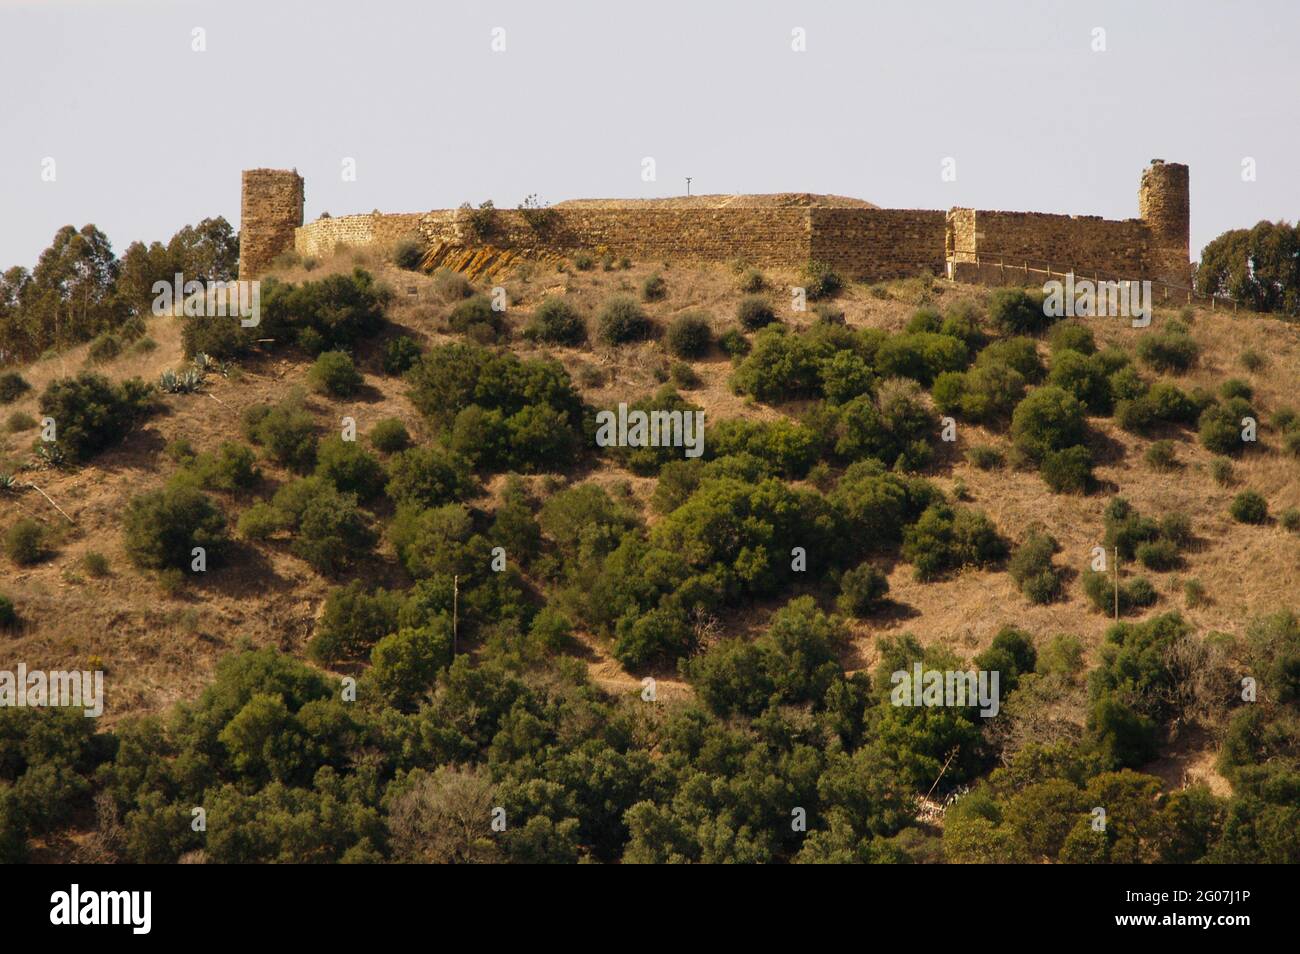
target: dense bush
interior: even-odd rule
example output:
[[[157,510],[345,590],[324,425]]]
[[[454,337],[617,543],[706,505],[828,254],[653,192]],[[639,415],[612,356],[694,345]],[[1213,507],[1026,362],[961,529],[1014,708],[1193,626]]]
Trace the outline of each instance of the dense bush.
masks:
[[[405,239],[397,243],[393,248],[391,258],[394,265],[401,269],[411,271],[417,270],[421,265],[425,252],[425,244],[415,239]]]
[[[448,326],[452,331],[469,335],[474,340],[480,342],[490,342],[498,340],[506,330],[506,326],[503,313],[494,309],[489,298],[482,295],[475,295],[456,304],[452,309],[448,317]]]
[[[421,354],[419,346],[415,340],[406,335],[398,335],[388,340],[385,345],[381,365],[385,374],[396,376],[403,374],[416,364]]]
[[[351,356],[344,352],[330,351],[319,355],[308,372],[307,379],[312,388],[317,391],[335,397],[349,397],[355,395],[362,385],[363,379]]]
[[[375,535],[364,512],[359,508],[355,494],[340,492],[325,478],[312,476],[283,485],[272,500],[272,512],[259,515],[258,526],[245,528],[241,520],[241,532],[285,528],[294,533],[290,551],[322,574],[336,574],[353,567],[368,555],[375,542]]]
[[[390,454],[406,449],[410,444],[410,437],[405,426],[399,418],[385,418],[375,423],[368,435],[371,444],[381,453]]]
[[[806,296],[808,300],[815,301],[825,298],[833,297],[839,293],[843,286],[843,281],[830,265],[820,262],[811,262],[805,267],[803,278]]]
[[[1050,603],[1059,595],[1061,588],[1061,574],[1052,564],[1053,557],[1059,548],[1058,541],[1048,533],[1035,531],[1030,533],[1020,545],[1015,548],[1008,563],[1008,572],[1023,594],[1032,602],[1038,604]]]
[[[299,473],[305,473],[311,469],[315,461],[317,438],[314,420],[305,408],[300,394],[291,394],[278,405],[255,405],[246,410],[243,417],[244,434],[250,441],[262,447],[276,461]]]
[[[369,594],[361,582],[353,581],[345,586],[332,590],[326,600],[308,649],[310,656],[317,661],[327,665],[340,660],[364,658],[381,639],[397,630],[400,600],[396,595],[381,589]]]
[[[663,300],[667,295],[667,283],[660,274],[656,272],[650,275],[643,281],[641,294],[644,301],[649,302],[655,302]]]
[[[1095,610],[1108,615],[1114,613],[1115,603],[1115,582],[1113,576],[1106,572],[1099,572],[1089,569],[1084,571],[1082,578],[1084,593]],[[1119,610],[1122,616],[1136,609],[1152,605],[1157,599],[1156,592],[1148,580],[1142,577],[1135,577],[1121,581],[1119,588]]]
[[[880,344],[875,357],[875,372],[882,377],[902,377],[911,378],[927,386],[939,375],[945,372],[959,371],[969,365],[969,356],[965,343],[959,339],[936,333],[923,332],[890,336]]]
[[[384,311],[391,300],[391,293],[375,283],[372,275],[358,267],[351,275],[338,274],[296,285],[270,280],[263,282],[261,300],[261,324],[256,330],[259,336],[295,342],[313,355],[328,351],[351,350],[364,341],[374,337],[384,326]]]
[[[95,373],[83,372],[76,377],[55,380],[44,389],[39,402],[41,413],[55,421],[57,443],[71,461],[83,462],[123,439],[133,425],[147,415],[153,408],[153,388],[136,377],[114,385]]]
[[[1018,288],[1006,288],[995,291],[990,298],[988,310],[990,320],[994,327],[1007,335],[1036,335],[1047,329],[1055,319],[1045,313],[1043,296],[1030,293]]]
[[[238,315],[218,316],[193,315],[184,317],[181,328],[181,340],[183,353],[187,359],[202,353],[219,360],[230,360],[244,356],[253,349],[260,334],[264,334],[258,326],[244,327]]]
[[[30,385],[18,371],[7,371],[0,374],[0,404],[7,404],[11,403],[32,389]]]
[[[548,360],[522,361],[510,352],[495,352],[471,344],[452,344],[433,348],[410,375],[412,402],[444,433],[454,437],[453,445],[472,455],[482,467],[499,467],[517,470],[561,469],[573,461],[582,443],[582,402],[561,364]]]
[[[1244,399],[1236,398],[1223,403],[1209,406],[1201,413],[1198,424],[1199,438],[1203,446],[1215,454],[1226,455],[1238,453],[1245,448],[1246,443],[1243,439],[1243,419],[1248,418],[1257,419],[1253,408]]]
[[[325,479],[341,492],[355,494],[358,500],[363,502],[371,500],[382,492],[387,479],[383,465],[355,441],[346,441],[336,435],[319,444],[315,475]]]
[[[1195,362],[1199,354],[1199,348],[1190,336],[1181,327],[1167,327],[1158,332],[1149,332],[1143,335],[1137,346],[1137,355],[1142,362],[1157,371],[1179,373],[1187,371]]]
[[[884,604],[889,588],[887,578],[881,570],[866,562],[842,574],[840,581],[840,593],[836,604],[841,612],[847,615],[863,618],[878,610]]]
[[[603,344],[615,346],[648,338],[652,331],[652,324],[634,299],[625,295],[616,295],[607,300],[597,316],[598,332],[599,339]]]
[[[0,594],[0,630],[11,630],[16,627],[19,620],[19,617],[12,601],[9,597]]]
[[[1236,495],[1230,505],[1229,512],[1233,519],[1241,523],[1256,524],[1262,524],[1268,520],[1268,509],[1266,500],[1259,494],[1254,491],[1246,490]]]
[[[737,308],[737,319],[743,328],[753,331],[763,328],[777,321],[775,312],[767,298],[761,295],[754,294],[743,297]]]
[[[1084,325],[1070,321],[1057,323],[1053,326],[1049,335],[1049,344],[1054,356],[1060,352],[1072,350],[1087,356],[1095,354],[1097,350],[1095,339],[1091,330]]]
[[[702,357],[708,352],[712,342],[711,322],[707,313],[699,310],[685,312],[672,320],[668,327],[665,338],[665,342],[670,353],[682,358],[690,359]]]
[[[219,561],[226,543],[226,518],[213,501],[199,490],[183,486],[171,486],[131,498],[123,516],[124,544],[127,555],[136,566],[147,569],[191,572],[194,548],[203,547],[209,568]]]
[[[524,332],[525,336],[533,340],[553,344],[575,346],[582,344],[586,340],[587,334],[585,323],[575,308],[562,297],[548,296],[537,306]]]
[[[13,524],[5,534],[5,552],[14,563],[20,566],[32,565],[42,560],[47,555],[46,538],[46,531],[43,525],[29,518],[21,518]]]
[[[1016,408],[1012,416],[1011,436],[1016,446],[1032,460],[1041,461],[1047,454],[1083,443],[1086,435],[1084,405],[1073,395],[1059,387],[1045,386],[1032,391]]]
[[[231,492],[256,486],[261,477],[253,452],[247,446],[231,441],[223,441],[215,453],[198,454],[188,468],[198,485],[203,488]]]
[[[1076,445],[1059,451],[1049,452],[1043,456],[1040,466],[1040,474],[1049,488],[1056,493],[1066,493],[1083,494],[1088,492],[1092,483],[1092,453],[1086,446]]]
[[[437,446],[417,446],[396,454],[389,460],[387,492],[395,501],[413,503],[429,508],[460,500],[472,493],[476,488],[467,459],[453,451]]]
[[[1008,550],[1008,545],[983,513],[964,508],[954,508],[942,502],[929,506],[916,522],[904,530],[902,555],[913,565],[916,578],[923,581],[935,579],[946,572],[968,566],[986,567],[1004,559]]]

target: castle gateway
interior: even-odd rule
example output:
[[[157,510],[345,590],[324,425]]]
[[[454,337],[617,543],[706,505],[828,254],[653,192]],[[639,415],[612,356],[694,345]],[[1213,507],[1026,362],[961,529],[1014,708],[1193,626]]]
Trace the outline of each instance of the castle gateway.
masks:
[[[565,255],[598,248],[635,259],[689,263],[721,262],[741,258],[759,266],[796,268],[822,261],[852,280],[874,280],[913,275],[923,271],[960,280],[1004,284],[1020,280],[1041,283],[1043,276],[1072,270],[1082,276],[1111,280],[1142,279],[1177,287],[1190,285],[1189,226],[1189,174],[1187,165],[1154,160],[1141,176],[1137,218],[1116,221],[1096,217],[954,208],[948,211],[881,209],[859,200],[801,194],[564,202],[543,211],[498,209],[486,216],[455,210],[387,214],[378,212],[303,222],[304,181],[296,171],[259,169],[242,173],[240,278],[254,278],[265,271],[276,256],[292,249],[302,255],[330,254],[338,246],[383,245],[414,237],[427,246],[426,265],[490,267],[522,255]]]

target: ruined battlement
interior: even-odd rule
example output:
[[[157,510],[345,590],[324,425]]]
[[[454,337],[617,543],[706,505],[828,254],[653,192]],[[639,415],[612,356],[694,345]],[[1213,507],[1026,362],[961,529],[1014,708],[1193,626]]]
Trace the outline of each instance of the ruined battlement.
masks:
[[[872,280],[928,273],[982,276],[980,264],[995,260],[1068,269],[1112,279],[1146,279],[1183,286],[1190,280],[1188,166],[1155,160],[1142,174],[1137,218],[1115,221],[1098,217],[967,209],[935,210],[881,209],[860,200],[798,194],[764,197],[700,197],[688,200],[585,200],[549,207],[542,215],[503,209],[481,216],[459,209],[390,214],[377,212],[302,222],[303,179],[294,171],[252,170],[244,172],[240,277],[256,277],[280,253],[292,249],[303,255],[326,255],[339,246],[382,245],[413,238],[424,243],[439,261],[466,260],[471,256],[447,256],[447,251],[495,250],[520,255],[566,255],[595,248],[636,259],[699,264],[743,258],[758,266],[799,268],[811,262],[824,262],[851,279]]]

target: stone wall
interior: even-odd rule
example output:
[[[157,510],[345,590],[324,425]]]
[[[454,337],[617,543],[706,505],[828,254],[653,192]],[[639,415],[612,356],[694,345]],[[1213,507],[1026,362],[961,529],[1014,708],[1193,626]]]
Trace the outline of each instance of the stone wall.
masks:
[[[809,210],[811,222],[811,260],[829,264],[847,278],[858,280],[872,280],[913,275],[921,271],[942,275],[945,263],[945,213],[941,211],[844,208],[814,208]]]
[[[1095,273],[1103,277],[1115,278],[1138,277],[1143,274],[1148,232],[1145,223],[1137,219],[1115,221],[1093,216],[1072,216],[1051,214],[955,209],[947,216],[955,234],[949,239],[955,261],[973,261],[977,251],[982,261],[1000,259],[1009,265],[1024,265],[1063,271],[1072,267],[1079,274]]]
[[[304,180],[295,170],[253,169],[243,171],[241,186],[240,252],[239,275],[241,279],[255,278],[266,271],[275,256],[296,245],[295,230],[303,224]]]
[[[996,274],[1014,266],[1065,271],[1107,279],[1144,278],[1185,286],[1190,278],[1187,166],[1156,161],[1143,174],[1139,198],[1141,218],[1116,221],[1098,217],[961,209],[946,212],[815,205],[679,207],[646,203],[558,206],[547,210],[542,228],[518,210],[498,210],[487,217],[487,232],[475,232],[473,215],[461,210],[437,210],[425,213],[353,215],[301,224],[302,180],[296,173],[256,170],[244,173],[244,247],[250,270],[259,270],[284,247],[314,255],[328,254],[338,245],[386,244],[417,234],[427,243],[433,258],[452,263],[479,260],[471,253],[569,255],[579,250],[602,251],[636,260],[702,263],[743,259],[762,267],[800,268],[812,261],[828,263],[849,279],[872,280],[928,272],[943,274],[946,263],[1003,262]],[[990,268],[966,269],[961,274],[992,275]]]

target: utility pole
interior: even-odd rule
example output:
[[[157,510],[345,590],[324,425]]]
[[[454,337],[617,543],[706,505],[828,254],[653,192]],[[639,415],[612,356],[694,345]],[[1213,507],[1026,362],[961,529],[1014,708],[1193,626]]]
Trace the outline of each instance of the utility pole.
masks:
[[[687,196],[691,196],[691,184],[693,177],[685,177],[687,188]]]
[[[454,575],[453,582],[453,660],[457,654],[458,648],[458,575]]]

